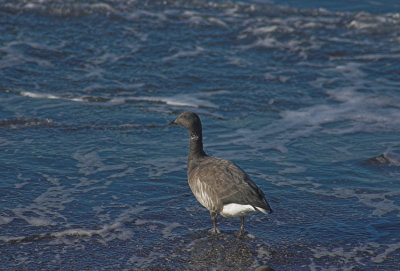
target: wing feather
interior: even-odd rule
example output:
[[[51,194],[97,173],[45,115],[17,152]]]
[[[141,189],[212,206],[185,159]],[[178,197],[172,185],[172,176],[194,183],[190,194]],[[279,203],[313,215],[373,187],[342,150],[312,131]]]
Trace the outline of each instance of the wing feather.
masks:
[[[231,203],[245,204],[249,204],[253,206],[262,208],[268,211],[270,207],[265,198],[264,194],[243,170],[231,161],[210,157],[200,162],[192,171],[188,173],[188,180],[194,194],[197,194],[193,190],[192,186],[197,180],[202,183],[202,186],[207,187],[208,193],[212,194],[217,199],[218,203],[217,209],[220,211],[223,205]]]

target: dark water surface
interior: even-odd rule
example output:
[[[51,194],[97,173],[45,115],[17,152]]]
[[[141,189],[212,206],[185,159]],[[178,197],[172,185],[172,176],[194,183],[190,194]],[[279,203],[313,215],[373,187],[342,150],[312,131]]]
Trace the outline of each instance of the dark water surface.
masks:
[[[12,0],[0,2],[0,270],[253,270],[260,265],[268,265],[277,270],[398,270],[400,258],[400,4],[396,1],[146,1],[35,1]],[[209,154],[232,160],[245,169],[266,195],[275,212],[271,216],[253,215],[246,218],[248,235],[243,239],[236,239],[235,232],[240,226],[240,220],[219,218],[220,236],[212,236],[207,231],[212,227],[208,212],[192,197],[186,178],[187,132],[179,128],[168,127],[167,123],[185,110],[196,111],[203,120],[205,148]]]

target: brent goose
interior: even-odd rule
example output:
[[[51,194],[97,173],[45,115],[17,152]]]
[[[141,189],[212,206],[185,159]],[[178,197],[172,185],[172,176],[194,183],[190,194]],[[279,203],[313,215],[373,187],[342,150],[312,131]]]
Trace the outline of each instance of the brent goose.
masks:
[[[243,170],[231,161],[221,159],[208,156],[203,150],[202,133],[202,127],[200,119],[194,112],[184,112],[170,123],[183,126],[188,130],[190,138],[190,148],[188,156],[187,169],[188,183],[196,199],[205,207],[209,210],[213,224],[213,232],[217,233],[216,217],[220,214],[225,217],[241,217],[241,226],[238,235],[244,235],[244,216],[257,211],[265,214],[273,212],[266,200],[264,194]]]

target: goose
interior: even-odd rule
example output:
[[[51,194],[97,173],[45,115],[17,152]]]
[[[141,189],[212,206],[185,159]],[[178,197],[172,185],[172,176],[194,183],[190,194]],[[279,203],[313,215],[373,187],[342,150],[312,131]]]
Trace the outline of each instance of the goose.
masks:
[[[188,130],[190,138],[190,145],[187,163],[187,177],[190,188],[199,203],[209,210],[213,225],[212,232],[218,234],[217,223],[217,217],[219,214],[225,217],[240,217],[241,221],[241,225],[237,235],[244,235],[244,216],[254,212],[266,213],[272,213],[272,210],[263,193],[251,179],[241,168],[231,161],[209,156],[203,151],[202,130],[202,126],[201,121],[197,114],[188,111],[181,114],[170,123],[182,126]]]

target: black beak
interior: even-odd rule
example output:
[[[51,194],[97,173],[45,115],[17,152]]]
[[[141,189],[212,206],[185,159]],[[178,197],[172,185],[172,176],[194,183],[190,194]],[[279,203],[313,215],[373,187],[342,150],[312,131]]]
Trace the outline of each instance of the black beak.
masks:
[[[172,120],[170,123],[169,121],[169,125],[175,125],[176,124],[175,120],[177,119]]]

